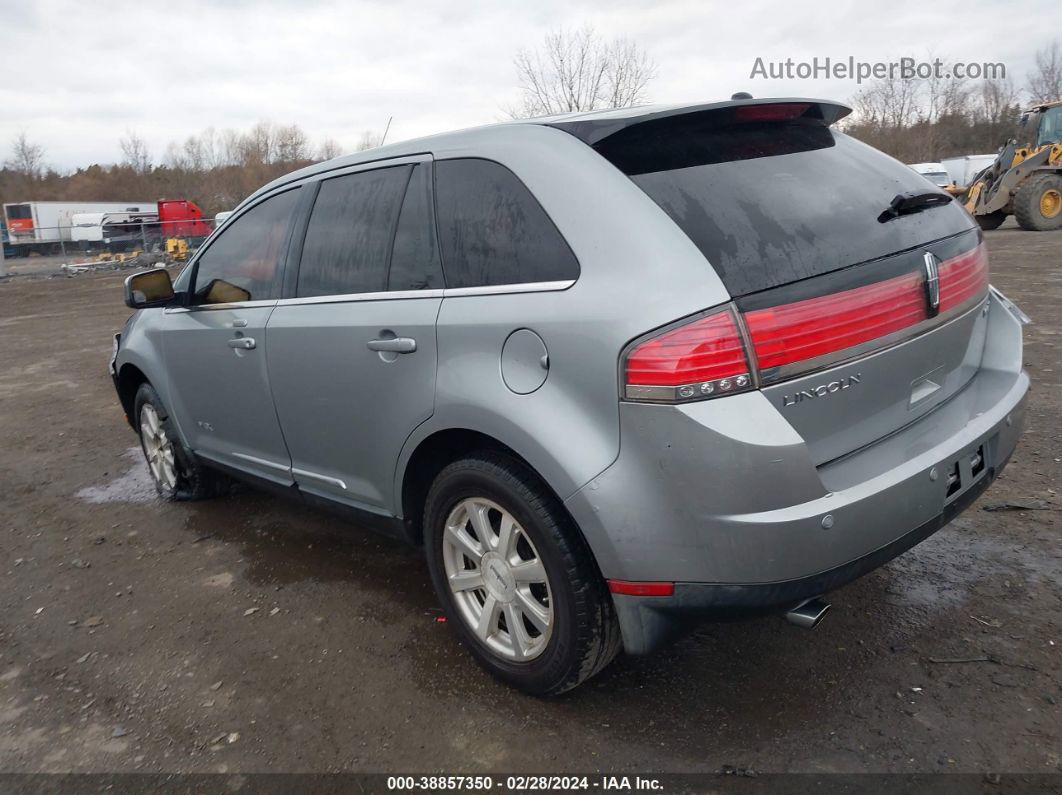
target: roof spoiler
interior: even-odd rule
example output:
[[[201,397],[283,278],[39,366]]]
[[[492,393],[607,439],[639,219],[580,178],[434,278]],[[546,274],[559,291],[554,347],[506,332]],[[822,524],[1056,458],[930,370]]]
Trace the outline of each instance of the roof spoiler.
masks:
[[[755,121],[777,121],[795,119],[815,121],[828,126],[850,114],[853,109],[840,103],[825,100],[802,98],[766,98],[733,100],[654,110],[647,106],[644,113],[637,113],[638,108],[632,108],[629,115],[617,116],[607,113],[568,120],[553,121],[545,124],[569,133],[590,145],[594,145],[625,129],[680,116],[710,114],[728,117],[719,121],[737,123]]]

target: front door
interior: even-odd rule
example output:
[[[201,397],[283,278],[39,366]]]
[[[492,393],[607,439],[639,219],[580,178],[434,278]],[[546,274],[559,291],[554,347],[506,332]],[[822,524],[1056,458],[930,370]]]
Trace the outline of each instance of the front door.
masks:
[[[393,477],[401,447],[412,430],[432,414],[437,360],[435,324],[442,298],[442,277],[430,211],[430,164],[422,161],[353,172],[322,181],[304,237],[295,298],[280,301],[268,322],[268,363],[277,410],[292,459],[292,471],[301,490],[381,513],[394,513]]]
[[[278,297],[291,224],[300,189],[296,188],[270,197],[247,210],[204,250],[194,265],[189,306],[168,310],[165,316],[164,353],[171,384],[171,408],[190,447],[198,455],[283,484],[291,484],[290,461],[274,407],[266,365],[266,325]]]

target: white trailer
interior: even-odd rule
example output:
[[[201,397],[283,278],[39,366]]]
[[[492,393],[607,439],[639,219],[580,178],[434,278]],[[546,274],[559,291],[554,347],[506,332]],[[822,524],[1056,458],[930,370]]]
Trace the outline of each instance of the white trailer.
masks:
[[[158,212],[157,202],[73,202],[42,201],[36,202],[4,203],[4,218],[11,244],[17,249],[23,247],[39,247],[72,240],[71,232],[74,214],[115,212],[142,214]]]
[[[994,162],[997,158],[997,154],[986,154],[982,155],[973,155],[945,158],[941,162],[953,182],[960,187],[967,187],[971,185],[976,175]]]
[[[928,163],[920,163],[908,164],[909,168],[920,174],[932,183],[940,187],[944,187],[951,183],[951,179],[947,171],[942,163],[926,162]]]
[[[158,212],[137,213],[125,212],[117,213],[93,212],[72,214],[70,236],[71,241],[77,243],[107,243],[140,239],[144,230],[142,225],[156,226],[158,219]]]

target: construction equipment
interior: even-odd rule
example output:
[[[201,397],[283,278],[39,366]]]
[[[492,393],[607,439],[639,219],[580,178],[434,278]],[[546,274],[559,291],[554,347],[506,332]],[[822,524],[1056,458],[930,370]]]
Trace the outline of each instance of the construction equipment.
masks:
[[[168,238],[165,242],[165,250],[168,258],[172,261],[186,261],[189,249],[187,240],[181,238]]]
[[[1009,140],[993,163],[979,173],[968,188],[954,186],[948,189],[962,200],[967,210],[976,218],[982,229],[989,230],[997,228],[1009,215],[1013,215],[1023,230],[1044,231],[1062,228],[1062,100],[1035,105],[1021,115],[1018,138]]]

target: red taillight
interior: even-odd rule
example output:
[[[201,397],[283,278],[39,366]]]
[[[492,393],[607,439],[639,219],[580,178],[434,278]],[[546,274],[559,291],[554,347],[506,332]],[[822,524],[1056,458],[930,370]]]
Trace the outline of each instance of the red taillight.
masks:
[[[939,267],[940,312],[945,312],[985,292],[988,287],[989,274],[987,250],[983,242],[978,247],[966,253],[942,262]]]
[[[773,380],[770,369],[798,363],[807,363],[824,356],[848,351],[913,327],[936,313],[930,310],[925,286],[926,276],[920,273],[910,273],[881,282],[829,295],[785,305],[749,312],[744,315],[759,367],[765,381]],[[941,263],[938,270],[940,296],[938,312],[945,312],[984,294],[988,284],[987,255],[982,243],[977,248]]]
[[[670,596],[674,595],[674,582],[637,582],[613,580],[608,580],[609,589],[611,593],[635,596],[654,596],[659,597]]]
[[[929,318],[974,304],[988,289],[988,256],[983,242],[974,249],[938,263],[939,306],[934,310],[930,305],[932,291],[926,287],[931,271],[919,271],[836,293],[735,315],[732,308],[703,316],[637,344],[627,356],[625,364],[625,397],[633,400],[676,402],[724,396],[830,365],[878,348],[892,340],[900,340]],[[756,365],[755,370],[750,364],[739,323],[744,323]]]
[[[804,114],[810,106],[808,103],[779,103],[774,104],[739,106],[734,109],[734,120],[740,122],[769,121],[783,121],[796,118]]]
[[[745,317],[760,368],[764,370],[814,358],[875,340],[919,322],[926,317],[927,307],[922,277],[917,274],[907,274],[883,282],[838,293],[771,308],[747,312]]]
[[[751,374],[742,339],[732,312],[728,310],[700,318],[668,331],[639,344],[626,355],[625,380],[627,397],[651,400],[685,400],[731,393],[751,387]]]

